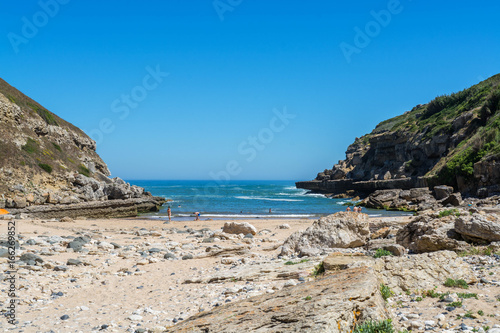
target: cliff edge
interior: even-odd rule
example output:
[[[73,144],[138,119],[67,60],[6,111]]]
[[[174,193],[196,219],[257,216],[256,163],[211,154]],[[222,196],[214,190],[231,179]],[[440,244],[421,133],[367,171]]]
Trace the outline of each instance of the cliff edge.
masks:
[[[22,212],[32,206],[53,205],[76,205],[87,202],[104,202],[109,200],[122,200],[137,199],[140,203],[140,211],[156,210],[164,202],[164,198],[155,198],[141,188],[128,184],[119,178],[109,179],[110,172],[107,166],[96,152],[96,143],[80,129],[49,111],[41,105],[0,79],[0,208],[10,208],[18,212]],[[130,209],[114,215],[124,216],[137,214],[138,210]],[[120,206],[118,201],[112,206]],[[80,216],[86,215],[84,210]],[[150,205],[143,204],[150,201]],[[105,210],[101,213],[106,216]],[[128,201],[127,206],[132,206]]]
[[[449,185],[466,195],[484,197],[500,193],[500,73],[467,89],[450,95],[442,95],[428,103],[419,105],[401,115],[382,122],[370,133],[356,140],[346,150],[346,159],[319,174],[315,180],[308,182],[298,182],[297,187],[311,190],[317,192],[338,194],[350,191],[364,195],[369,194],[376,190],[391,189],[408,189],[418,187],[431,187],[437,185]]]

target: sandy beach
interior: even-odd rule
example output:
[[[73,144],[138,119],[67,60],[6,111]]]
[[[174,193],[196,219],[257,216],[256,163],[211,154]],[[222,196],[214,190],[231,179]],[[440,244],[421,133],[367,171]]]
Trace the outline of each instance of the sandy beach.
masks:
[[[221,229],[226,221],[173,221],[169,225],[159,220],[131,218],[132,219],[82,220],[67,222],[36,220],[17,220],[18,232],[22,246],[17,255],[29,252],[39,255],[44,261],[36,266],[21,265],[18,272],[19,305],[17,318],[24,332],[90,332],[105,328],[111,332],[122,332],[142,327],[158,331],[198,312],[232,301],[281,288],[285,281],[228,282],[217,284],[182,284],[185,280],[230,270],[244,263],[264,263],[276,260],[278,253],[276,249],[288,235],[297,230],[307,228],[314,220],[272,220],[256,219],[248,221],[257,228],[258,232],[253,239],[228,234],[231,239],[208,239],[208,231],[189,234],[188,230],[213,230]],[[209,245],[222,248],[248,246],[251,251],[241,256],[195,258],[204,254]],[[88,236],[92,240],[79,252],[74,252],[65,245],[78,236]],[[247,286],[247,293],[227,292],[232,288],[240,289]],[[2,272],[7,270],[7,258],[1,258]],[[77,265],[67,265],[69,259],[77,259],[83,263]],[[0,221],[0,230],[7,230],[7,221]],[[166,253],[172,254],[176,259],[163,259]],[[7,301],[7,295],[3,292],[0,296],[2,302]],[[181,260],[185,255],[193,255],[195,259]],[[280,229],[279,225],[289,224],[290,229]],[[3,328],[8,329],[10,325],[2,323]],[[61,321],[66,314],[69,318]]]
[[[280,248],[284,240],[295,231],[304,230],[314,223],[312,219],[255,219],[237,222],[248,222],[256,228],[256,236],[223,233],[221,229],[227,221],[221,220],[199,221],[173,221],[169,223],[156,219],[127,218],[123,219],[53,220],[15,220],[21,248],[15,252],[18,258],[29,253],[34,255],[35,265],[18,261],[17,290],[20,302],[17,308],[18,325],[14,327],[4,322],[0,322],[0,330],[8,332],[162,332],[196,314],[258,295],[271,294],[292,286],[314,280],[311,274],[327,254],[305,260],[294,257],[280,257]],[[500,324],[500,313],[495,296],[500,294],[500,283],[495,282],[500,273],[499,257],[474,255],[462,259],[476,274],[476,283],[467,292],[478,296],[462,300],[464,308],[448,311],[448,303],[443,303],[439,298],[425,297],[424,290],[413,290],[393,295],[386,304],[397,327],[410,327],[415,322],[435,325],[453,332],[464,327],[493,327]],[[374,235],[377,229],[402,226],[410,221],[411,217],[380,217],[368,220]],[[433,290],[437,293],[448,293],[457,300],[456,289],[439,285]],[[334,249],[338,252],[368,254],[367,249],[360,247],[351,249]],[[77,253],[72,247],[77,236],[88,240]],[[1,258],[0,266],[3,272],[8,270],[7,258]],[[0,295],[0,302],[5,305],[8,299],[5,292]],[[0,220],[0,230],[6,230],[8,221]],[[7,289],[8,283],[3,276],[2,289]],[[414,332],[424,332],[415,325]],[[471,318],[464,316],[468,313],[472,314]]]

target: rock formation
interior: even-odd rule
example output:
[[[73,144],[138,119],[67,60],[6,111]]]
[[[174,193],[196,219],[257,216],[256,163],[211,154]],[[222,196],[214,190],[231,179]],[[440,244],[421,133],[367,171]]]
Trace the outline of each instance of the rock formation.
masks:
[[[253,297],[237,303],[225,305],[216,309],[198,314],[167,330],[165,332],[310,332],[351,332],[357,322],[387,319],[387,314],[384,302],[379,291],[379,282],[371,269],[365,266],[341,271],[313,281],[286,288],[274,293]]]
[[[449,185],[463,194],[485,197],[500,193],[500,138],[498,131],[500,120],[500,73],[462,92],[438,97],[426,105],[419,105],[399,116],[382,122],[369,134],[355,140],[353,144],[348,147],[345,160],[341,161],[331,169],[320,172],[314,181],[297,183],[297,187],[311,190],[316,192],[337,194],[352,191],[364,195],[368,195],[376,190],[391,189],[407,189],[419,187],[432,187],[436,185]],[[439,197],[443,194],[442,188],[439,188]]]
[[[448,216],[441,216],[435,213],[424,214],[416,217],[408,224],[397,232],[397,243],[416,253],[430,252],[444,250],[462,251],[473,245],[491,245],[497,248],[500,240],[500,218],[497,214],[471,213],[463,211],[455,210]]]
[[[368,223],[368,215],[364,214],[359,214],[340,212],[333,215],[321,218],[303,232],[299,231],[291,235],[284,243],[281,253],[283,255],[290,255],[297,252],[301,256],[312,256],[317,255],[326,250],[336,248],[353,248],[365,245],[369,237],[370,233]]]
[[[0,208],[6,208],[18,212],[25,210],[42,214],[44,210],[53,211],[55,207],[61,205],[74,211],[87,206],[80,203],[101,202],[93,207],[99,207],[102,216],[130,216],[134,212],[155,210],[163,203],[164,199],[152,197],[141,188],[128,184],[119,178],[109,179],[110,171],[96,152],[96,143],[80,129],[60,118],[4,81],[0,78]],[[135,209],[123,209],[120,215],[115,208],[111,214],[106,214],[106,206],[119,207],[118,201],[111,205],[102,202],[119,199],[129,201],[123,205],[130,207],[131,202],[137,201],[138,205]],[[42,205],[53,205],[53,208],[36,209],[32,207]],[[79,216],[87,216],[83,211]]]

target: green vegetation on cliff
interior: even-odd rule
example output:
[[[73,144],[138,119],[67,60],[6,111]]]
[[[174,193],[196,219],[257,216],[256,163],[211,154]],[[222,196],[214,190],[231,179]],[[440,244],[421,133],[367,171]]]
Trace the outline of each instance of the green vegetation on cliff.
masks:
[[[90,177],[94,168],[105,174],[109,174],[107,167],[95,151],[95,144],[83,131],[49,111],[41,105],[4,81],[0,79],[0,178],[0,193],[9,193],[9,186],[25,183],[34,179],[42,184],[48,179],[63,179],[67,173],[80,173]]]
[[[479,162],[490,161],[496,161],[500,159],[500,73],[467,89],[453,94],[439,96],[427,104],[415,106],[412,110],[393,118],[383,121],[370,133],[356,140],[354,146],[358,151],[365,152],[369,156],[371,146],[382,136],[392,135],[394,141],[398,140],[412,143],[411,152],[407,151],[406,160],[401,164],[406,176],[424,176],[432,183],[448,184],[459,188],[469,186],[474,180],[474,165]],[[420,161],[412,160],[412,154],[420,153]],[[377,158],[377,149],[372,150],[372,160]],[[366,164],[363,169],[369,170],[372,165]],[[437,149],[438,144],[446,147],[442,149]],[[369,159],[364,158],[363,163]]]

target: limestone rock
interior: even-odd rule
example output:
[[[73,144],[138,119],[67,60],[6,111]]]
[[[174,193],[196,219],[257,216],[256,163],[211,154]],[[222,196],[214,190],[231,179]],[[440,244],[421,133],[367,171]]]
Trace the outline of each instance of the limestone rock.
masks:
[[[438,200],[440,200],[448,198],[453,192],[453,187],[445,185],[439,185],[441,186],[436,186],[434,187],[435,197]]]
[[[429,252],[443,250],[459,250],[467,247],[467,243],[463,241],[461,236],[456,231],[454,217],[439,218],[431,215],[422,215],[416,217],[407,225],[398,231],[396,238],[397,243],[417,253]]]
[[[365,266],[341,271],[320,279],[288,287],[274,293],[257,296],[234,303],[228,304],[194,316],[173,327],[167,328],[166,332],[257,332],[351,332],[355,322],[369,320],[382,320],[387,318],[384,302],[379,291],[379,282],[371,269]]]
[[[437,285],[441,285],[445,282],[447,278],[462,279],[469,283],[475,283],[476,279],[470,266],[463,261],[455,252],[449,251],[438,251],[438,252],[401,256],[403,257],[391,256],[387,256],[376,259],[374,268],[376,273],[387,286],[397,293],[408,290],[420,290],[431,289]]]
[[[243,235],[249,234],[256,235],[257,231],[255,227],[249,223],[245,222],[241,223],[235,222],[226,222],[223,228],[223,232],[230,234],[245,234]]]
[[[451,205],[456,207],[461,205],[462,203],[462,197],[460,193],[454,193],[452,194],[442,201],[442,205],[444,206]]]
[[[478,214],[474,214],[471,216],[461,216],[456,219],[454,227],[457,232],[462,235],[469,237],[477,238],[491,242],[500,241],[500,219],[498,215],[494,214],[484,215]]]
[[[351,248],[363,246],[369,237],[370,233],[368,225],[368,215],[343,212],[340,212],[329,216],[321,218],[313,223],[313,225],[304,231],[299,231],[294,233],[285,240],[282,248],[281,255],[290,255],[297,252],[300,256],[308,255],[309,256],[320,253],[322,250],[326,250],[334,248]]]

